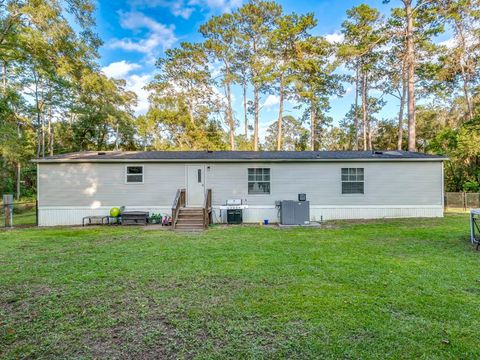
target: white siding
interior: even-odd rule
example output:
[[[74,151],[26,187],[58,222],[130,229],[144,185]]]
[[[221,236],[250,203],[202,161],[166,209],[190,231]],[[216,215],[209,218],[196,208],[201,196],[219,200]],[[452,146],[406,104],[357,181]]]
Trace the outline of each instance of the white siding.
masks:
[[[115,206],[171,206],[178,188],[185,188],[185,166],[181,164],[144,164],[144,182],[140,184],[125,184],[125,168],[127,164],[112,164],[84,163],[64,164],[40,164],[39,179],[39,206],[61,206],[98,208],[104,206],[110,207]]]
[[[212,188],[213,204],[219,205],[229,198],[242,198],[248,205],[274,205],[276,200],[296,200],[299,193],[306,193],[311,205],[320,205],[324,206],[335,205],[345,206],[358,205],[442,205],[442,167],[441,162],[353,162],[351,163],[292,163],[274,164],[210,164],[210,169],[207,173],[207,188]],[[247,180],[247,168],[256,167],[269,167],[271,171],[271,195],[248,195]],[[341,195],[341,169],[345,167],[361,167],[365,169],[365,194]]]
[[[257,222],[267,218],[272,222],[277,221],[277,210],[274,205],[276,200],[296,200],[298,193],[306,193],[311,205],[311,220],[329,219],[434,216],[442,216],[443,186],[442,162],[324,162],[320,163],[222,163],[206,164],[206,188],[211,188],[216,220],[220,221],[220,211],[217,207],[230,198],[241,198],[250,208],[244,212],[244,222]],[[57,225],[80,224],[83,216],[108,214],[108,208],[115,206],[122,206],[154,212],[169,213],[177,189],[185,187],[185,164],[144,163],[144,184],[125,184],[125,163],[73,163],[69,164],[40,164],[38,181],[39,189],[39,225]],[[341,195],[341,171],[342,167],[363,167],[365,171],[365,194]],[[247,170],[251,167],[267,167],[271,169],[271,195],[248,195]]]

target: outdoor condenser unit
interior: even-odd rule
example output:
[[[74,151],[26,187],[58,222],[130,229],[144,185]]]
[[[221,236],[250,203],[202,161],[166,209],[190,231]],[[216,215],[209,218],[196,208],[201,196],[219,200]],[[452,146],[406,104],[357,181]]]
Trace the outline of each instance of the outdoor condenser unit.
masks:
[[[310,223],[309,201],[300,201],[284,200],[280,202],[280,221],[282,225],[305,225]]]

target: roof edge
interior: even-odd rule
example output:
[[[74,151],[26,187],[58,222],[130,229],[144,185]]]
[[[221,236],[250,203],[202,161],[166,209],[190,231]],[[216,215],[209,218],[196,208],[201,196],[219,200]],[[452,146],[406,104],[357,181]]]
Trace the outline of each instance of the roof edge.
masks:
[[[254,163],[258,162],[265,163],[305,163],[332,162],[438,162],[449,161],[448,157],[440,157],[418,158],[367,158],[345,159],[32,159],[31,162],[39,164],[54,163]]]

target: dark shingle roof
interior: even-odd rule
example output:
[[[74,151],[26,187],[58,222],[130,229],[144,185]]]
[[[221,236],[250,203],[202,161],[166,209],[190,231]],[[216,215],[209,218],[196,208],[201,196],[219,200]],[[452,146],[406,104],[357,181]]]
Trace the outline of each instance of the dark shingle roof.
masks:
[[[193,162],[197,161],[208,162],[237,162],[260,161],[336,161],[359,160],[382,160],[386,161],[393,160],[428,160],[433,161],[447,160],[445,157],[415,152],[397,151],[282,151],[169,151],[112,151],[98,152],[79,152],[57,155],[34,160],[36,162],[124,162],[132,161],[159,162]]]

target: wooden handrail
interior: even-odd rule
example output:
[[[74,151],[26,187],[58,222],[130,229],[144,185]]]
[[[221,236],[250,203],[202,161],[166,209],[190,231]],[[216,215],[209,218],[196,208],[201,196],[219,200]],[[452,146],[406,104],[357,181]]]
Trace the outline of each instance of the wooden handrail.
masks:
[[[184,189],[178,189],[173,203],[172,206],[172,227],[174,230],[178,219],[178,213],[180,208],[185,206],[186,202],[186,190]]]
[[[212,191],[211,189],[207,189],[205,196],[203,209],[203,213],[204,227],[206,230],[211,222],[212,201]]]

